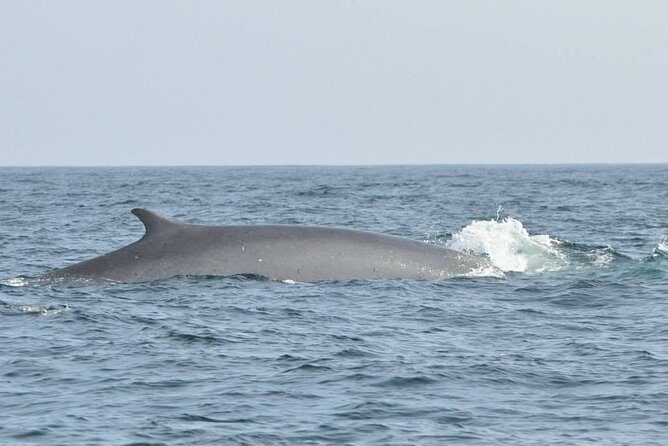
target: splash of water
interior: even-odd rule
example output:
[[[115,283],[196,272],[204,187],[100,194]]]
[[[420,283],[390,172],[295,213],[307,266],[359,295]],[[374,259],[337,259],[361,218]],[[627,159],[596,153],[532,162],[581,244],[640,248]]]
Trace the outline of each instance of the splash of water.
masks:
[[[654,250],[652,255],[656,257],[658,256],[667,257],[668,257],[668,237],[664,237],[659,243]]]
[[[455,234],[447,244],[450,248],[489,257],[492,264],[504,272],[512,271],[530,273],[537,273],[562,269],[568,264],[564,255],[557,248],[560,242],[547,235],[530,235],[519,220],[507,216],[502,220],[474,221]]]

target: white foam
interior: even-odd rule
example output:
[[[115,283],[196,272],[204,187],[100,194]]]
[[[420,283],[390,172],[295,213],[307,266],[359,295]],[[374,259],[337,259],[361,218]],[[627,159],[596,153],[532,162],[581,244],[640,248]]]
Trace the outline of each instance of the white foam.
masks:
[[[615,253],[613,248],[609,247],[606,248],[596,249],[586,255],[591,259],[591,264],[596,267],[604,267],[610,264],[615,258]]]
[[[510,217],[500,220],[474,221],[455,234],[447,244],[449,248],[481,255],[486,255],[494,266],[505,272],[513,271],[529,273],[536,273],[561,269],[567,265],[566,257],[556,248],[560,242],[547,235],[530,235],[520,221]]]
[[[659,243],[655,249],[654,250],[653,255],[656,256],[668,256],[668,238],[664,237]]]
[[[506,277],[504,273],[499,269],[491,265],[484,265],[473,269],[467,273],[466,273],[464,277],[475,278],[487,277],[502,278]]]
[[[48,314],[48,308],[37,305],[25,305],[27,306],[23,306],[19,307],[19,310],[24,313],[29,314],[40,314],[44,315]]]
[[[3,285],[13,287],[20,287],[28,285],[28,280],[22,277],[15,277],[17,278],[12,278],[4,280],[0,280],[0,284]]]
[[[70,308],[67,304],[63,305],[56,305],[44,306],[36,304],[30,304],[26,305],[7,305],[6,309],[12,314],[43,315],[57,315],[65,313],[70,311]]]

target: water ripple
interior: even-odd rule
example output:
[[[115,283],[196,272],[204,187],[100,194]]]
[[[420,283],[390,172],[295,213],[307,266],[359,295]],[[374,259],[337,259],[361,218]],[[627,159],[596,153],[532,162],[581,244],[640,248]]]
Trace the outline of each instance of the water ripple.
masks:
[[[156,168],[0,169],[0,185],[12,198],[0,201],[0,444],[523,444],[668,444],[665,401],[668,396],[668,304],[668,265],[665,244],[668,203],[666,166],[400,166],[396,167]],[[471,278],[436,282],[364,280],[310,284],[278,282],[255,276],[215,277],[182,276],[152,283],[122,284],[109,282],[40,280],[46,271],[130,244],[143,233],[142,225],[127,212],[134,206],[148,207],[186,222],[233,224],[280,223],[357,227],[446,245],[459,238],[463,249],[479,250],[513,268],[502,278]]]

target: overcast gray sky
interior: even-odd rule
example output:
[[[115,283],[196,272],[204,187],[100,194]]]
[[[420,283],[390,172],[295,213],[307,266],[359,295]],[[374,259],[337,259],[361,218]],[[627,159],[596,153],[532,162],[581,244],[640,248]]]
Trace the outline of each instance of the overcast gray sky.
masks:
[[[329,164],[668,162],[668,3],[664,0],[620,0],[303,1],[64,1],[0,0],[0,165]]]

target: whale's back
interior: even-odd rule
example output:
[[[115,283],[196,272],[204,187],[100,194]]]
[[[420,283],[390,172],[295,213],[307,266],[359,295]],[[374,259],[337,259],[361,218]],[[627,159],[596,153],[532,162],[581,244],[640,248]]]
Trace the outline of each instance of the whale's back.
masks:
[[[276,279],[309,282],[315,281],[385,278],[438,279],[466,275],[479,268],[489,266],[484,259],[431,244],[378,233],[338,228],[278,225],[248,226],[208,226],[177,224],[145,210],[132,210],[146,225],[146,233],[141,240],[111,253],[57,271],[57,275],[99,278],[125,282],[149,281],[180,275],[219,275],[254,274]]]

